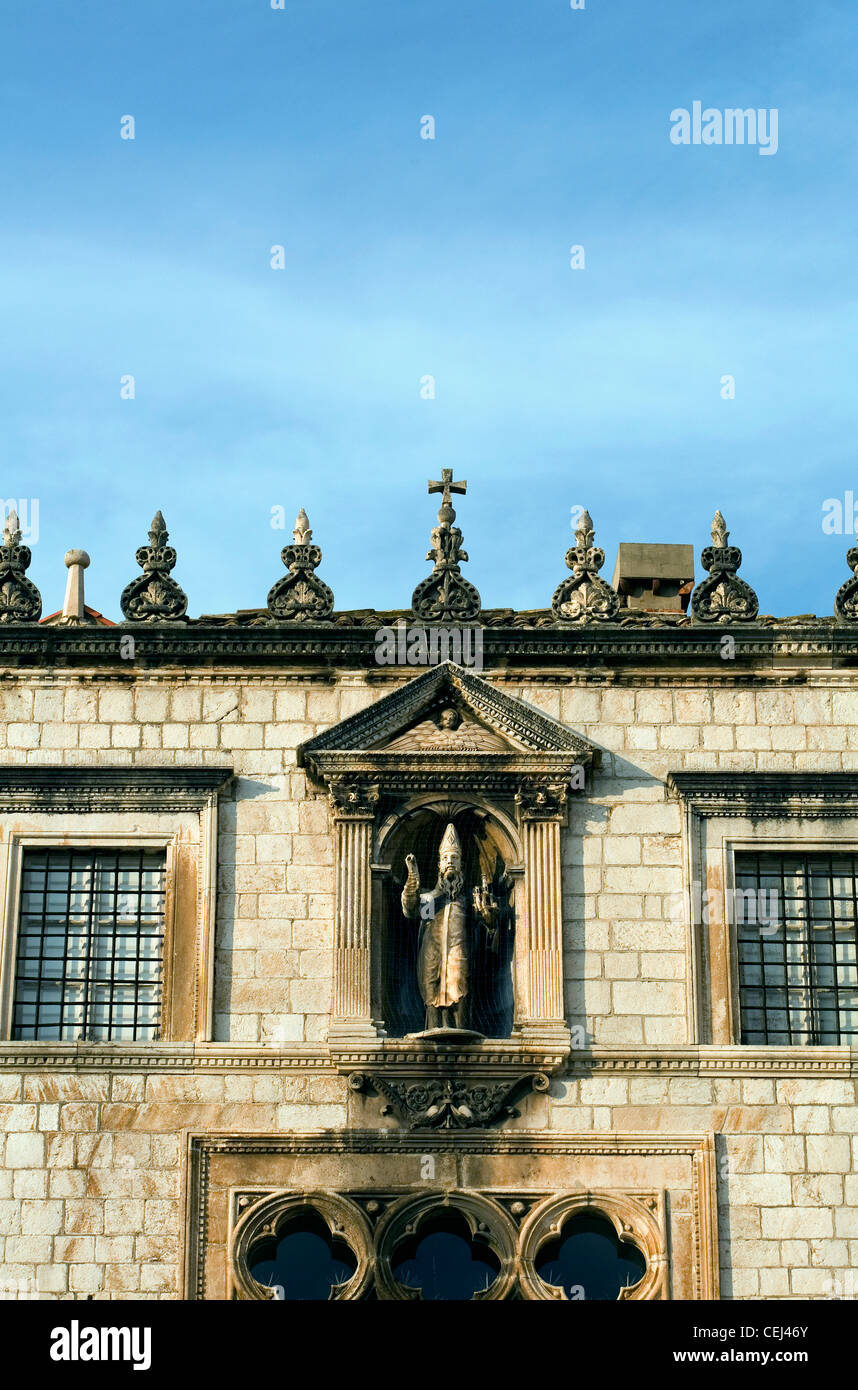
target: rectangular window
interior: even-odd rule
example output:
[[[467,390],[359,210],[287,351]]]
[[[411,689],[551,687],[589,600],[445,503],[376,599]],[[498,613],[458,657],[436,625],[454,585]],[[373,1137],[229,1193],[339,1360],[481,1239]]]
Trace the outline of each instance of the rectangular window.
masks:
[[[159,1036],[164,944],[165,852],[147,849],[67,850],[26,850],[23,858],[12,1037],[21,1040],[147,1041]]]
[[[858,902],[856,898],[858,856],[850,853],[741,853],[736,853],[736,913],[742,1043],[751,1044],[858,1044]]]

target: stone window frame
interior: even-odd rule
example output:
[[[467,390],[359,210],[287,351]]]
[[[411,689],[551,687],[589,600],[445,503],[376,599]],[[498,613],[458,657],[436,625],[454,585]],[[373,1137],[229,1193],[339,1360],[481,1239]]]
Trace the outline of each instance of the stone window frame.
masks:
[[[161,850],[165,852],[164,965],[158,1042],[211,1042],[213,1025],[218,793],[232,776],[232,768],[44,767],[0,768],[0,902],[4,906],[0,927],[0,1040],[11,1042],[23,861],[27,849],[63,848]],[[197,816],[198,832],[194,840],[174,825],[176,814]],[[74,818],[108,812],[114,828],[77,825]],[[55,1048],[60,1039],[17,1043],[35,1053]],[[141,830],[128,821],[143,814],[159,823]],[[109,1049],[128,1046],[117,1041],[102,1041],[97,1046]],[[158,1044],[138,1043],[141,1049]]]
[[[745,851],[831,853],[834,849],[858,853],[858,773],[734,773],[672,772],[667,779],[668,791],[679,798],[683,807],[683,873],[688,961],[688,1042],[694,1044],[759,1048],[764,1053],[785,1047],[779,1044],[742,1044],[736,923],[725,909],[736,887],[735,855]],[[708,924],[695,911],[694,886],[715,893]],[[806,1057],[821,1050],[839,1052],[827,1044],[790,1044],[785,1049],[791,1056]]]
[[[385,1210],[370,1215],[371,1198],[394,1199],[387,1212],[427,1201],[437,1205],[469,1195],[492,1203],[515,1222],[520,1277],[526,1280],[547,1232],[579,1213],[590,1212],[609,1220],[621,1238],[637,1245],[647,1259],[647,1272],[635,1288],[634,1299],[718,1299],[720,1278],[715,1136],[711,1133],[672,1135],[659,1134],[563,1135],[540,1131],[499,1134],[487,1131],[416,1133],[356,1130],[341,1136],[319,1130],[293,1134],[187,1133],[182,1287],[187,1300],[260,1298],[259,1287],[240,1278],[235,1259],[267,1225],[276,1228],[278,1212],[318,1196],[312,1203],[332,1220],[342,1223],[346,1206],[355,1219],[342,1227],[357,1238],[359,1263],[348,1297],[367,1275],[370,1254],[387,1225]],[[412,1176],[429,1152],[438,1164],[438,1179],[416,1185]],[[537,1279],[531,1296],[554,1298],[551,1288]],[[641,1164],[645,1167],[645,1186],[640,1186]]]

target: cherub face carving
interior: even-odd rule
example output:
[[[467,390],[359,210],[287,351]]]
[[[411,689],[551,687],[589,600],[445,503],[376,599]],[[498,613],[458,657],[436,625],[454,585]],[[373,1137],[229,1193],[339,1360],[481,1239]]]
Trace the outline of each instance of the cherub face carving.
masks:
[[[461,721],[461,717],[456,709],[449,707],[442,710],[439,715],[438,722],[439,728],[446,730],[455,730],[459,725]]]

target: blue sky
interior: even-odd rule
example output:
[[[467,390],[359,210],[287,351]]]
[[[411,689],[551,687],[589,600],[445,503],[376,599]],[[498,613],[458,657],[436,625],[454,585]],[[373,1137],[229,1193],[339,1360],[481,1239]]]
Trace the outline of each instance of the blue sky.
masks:
[[[0,25],[0,92],[2,360],[0,391],[4,498],[39,498],[39,535],[30,572],[49,612],[62,604],[65,548],[88,549],[87,601],[113,618],[156,507],[164,511],[192,615],[264,605],[298,506],[306,507],[338,607],[406,607],[420,578],[436,507],[425,482],[450,466],[470,487],[457,509],[471,563],[463,568],[488,606],[543,607],[564,575],[572,506],[589,507],[610,578],[619,541],[706,543],[713,510],[720,505],[765,613],[831,612],[850,537],[822,532],[823,501],[858,491],[855,328],[856,0],[783,5],[783,0],[588,0],[582,12],[562,0],[286,0],[282,11],[265,0],[97,0],[82,5],[6,0]],[[669,139],[671,111],[700,99],[706,107],[778,108],[779,151],[765,158],[752,146],[675,146]],[[570,245],[585,246],[586,269],[569,268]],[[120,400],[120,378],[133,373],[136,399]],[[285,270],[270,268],[270,247],[286,246]],[[420,117],[435,117],[436,140],[420,139]],[[134,115],[135,140],[120,140],[120,118]],[[289,531],[271,529],[275,507],[286,507]],[[421,400],[420,379],[435,376],[436,399]],[[735,376],[735,400],[721,399],[723,375]]]

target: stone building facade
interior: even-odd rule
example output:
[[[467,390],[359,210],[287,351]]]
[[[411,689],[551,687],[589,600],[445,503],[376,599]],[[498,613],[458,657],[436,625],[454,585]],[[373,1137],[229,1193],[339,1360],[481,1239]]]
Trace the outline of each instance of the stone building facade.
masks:
[[[485,611],[465,580],[448,475],[431,553],[436,566],[402,613],[341,613],[315,571],[322,557],[301,517],[266,609],[190,621],[159,518],[116,627],[84,607],[79,573],[62,618],[41,624],[13,519],[6,531],[0,583],[0,971],[0,1282],[17,1297],[290,1298],[288,1238],[330,1240],[333,1297],[409,1298],[419,1286],[420,1238],[459,1232],[489,1269],[478,1297],[594,1297],[563,1244],[588,1222],[631,1261],[619,1297],[678,1299],[847,1297],[858,1256],[856,890],[858,879],[858,629],[849,580],[831,618],[762,618],[718,517],[702,583],[670,604],[630,606],[598,576],[603,560],[585,513],[552,606],[538,612]],[[426,1029],[415,984],[415,933],[398,906],[410,846],[427,884],[442,829],[452,822],[470,853],[471,888],[494,897],[491,931],[472,952],[467,1026]],[[380,634],[470,626],[479,634],[480,663],[426,665],[378,660]]]

